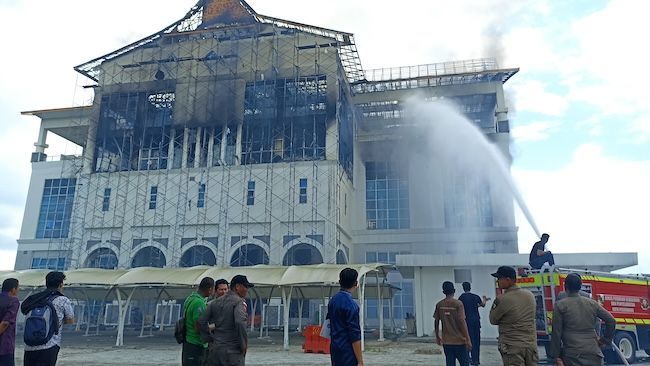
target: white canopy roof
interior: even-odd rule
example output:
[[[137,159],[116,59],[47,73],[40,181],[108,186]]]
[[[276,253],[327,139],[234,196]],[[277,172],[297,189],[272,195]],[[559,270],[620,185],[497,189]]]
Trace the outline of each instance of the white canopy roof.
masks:
[[[86,268],[66,271],[66,288],[75,292],[83,290],[89,298],[105,297],[106,292],[101,290],[113,288],[122,289],[138,287],[139,297],[146,298],[152,294],[145,294],[147,289],[158,292],[161,287],[172,291],[176,289],[185,289],[199,284],[202,278],[210,277],[216,280],[222,278],[229,280],[237,274],[246,275],[249,281],[254,284],[257,293],[266,294],[274,287],[303,287],[301,294],[306,298],[320,298],[320,288],[338,286],[339,272],[345,267],[353,268],[358,271],[360,277],[370,273],[376,274],[383,280],[392,266],[377,263],[373,264],[342,265],[324,264],[297,266],[277,266],[261,265],[246,267],[218,267],[200,266],[188,268],[159,268],[143,267],[126,270],[122,269],[111,270]],[[21,287],[25,289],[45,287],[45,276],[49,270],[0,271],[0,281],[10,277],[18,279]],[[381,286],[385,288],[383,297],[388,298],[392,297],[392,289],[387,286]],[[377,293],[371,286],[368,294]]]

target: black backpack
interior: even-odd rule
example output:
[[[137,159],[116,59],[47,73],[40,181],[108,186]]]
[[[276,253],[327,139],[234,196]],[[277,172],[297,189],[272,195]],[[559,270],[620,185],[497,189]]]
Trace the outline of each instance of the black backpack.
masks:
[[[186,323],[187,309],[185,309],[184,315],[177,320],[175,324],[174,334],[175,340],[176,338],[177,343],[181,344],[185,342],[186,340]]]
[[[57,294],[50,294],[44,303],[31,309],[26,315],[24,330],[24,341],[27,346],[38,346],[45,345],[53,336],[59,332],[59,322],[58,315],[52,301],[60,295]]]

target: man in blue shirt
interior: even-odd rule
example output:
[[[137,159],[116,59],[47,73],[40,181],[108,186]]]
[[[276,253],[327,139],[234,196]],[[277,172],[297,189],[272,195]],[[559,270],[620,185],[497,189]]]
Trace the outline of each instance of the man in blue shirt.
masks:
[[[341,290],[330,299],[328,306],[328,313],[327,318],[330,322],[330,332],[331,342],[330,349],[332,366],[364,366],[361,345],[361,331],[359,319],[359,307],[352,297],[352,293],[358,285],[358,272],[350,268],[345,268],[340,272],[339,279]]]
[[[481,297],[471,292],[471,284],[468,282],[463,282],[462,285],[464,292],[458,299],[464,304],[465,318],[470,338],[473,346],[470,355],[470,365],[479,365],[480,363],[479,359],[480,353],[480,330],[481,326],[480,322],[479,307],[485,307],[486,304],[490,299],[485,296]]]

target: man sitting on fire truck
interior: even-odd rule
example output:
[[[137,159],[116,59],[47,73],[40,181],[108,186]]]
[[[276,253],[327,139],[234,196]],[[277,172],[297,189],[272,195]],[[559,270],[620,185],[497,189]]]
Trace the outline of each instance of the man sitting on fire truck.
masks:
[[[532,269],[541,269],[546,262],[551,266],[555,265],[553,254],[549,251],[545,251],[545,246],[551,236],[547,233],[543,233],[539,241],[534,244],[529,256],[529,263]]]

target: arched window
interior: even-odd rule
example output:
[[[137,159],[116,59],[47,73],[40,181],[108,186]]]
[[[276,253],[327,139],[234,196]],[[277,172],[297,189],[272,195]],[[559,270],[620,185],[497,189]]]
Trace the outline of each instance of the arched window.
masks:
[[[139,250],[134,257],[132,261],[132,268],[143,267],[156,267],[161,268],[166,265],[166,260],[165,256],[160,249],[152,246],[148,246]]]
[[[213,252],[207,246],[197,245],[190,248],[183,254],[179,263],[180,267],[190,267],[202,265],[207,265],[212,266],[216,265],[216,258]]]
[[[233,267],[251,266],[261,264],[269,264],[269,259],[268,255],[265,250],[261,247],[257,245],[253,244],[246,244],[237,249],[237,251],[233,255],[229,264]]]
[[[113,269],[117,268],[118,264],[118,260],[117,256],[114,251],[108,248],[103,247],[95,250],[90,254],[86,260],[85,267],[90,268]]]
[[[308,244],[302,243],[294,246],[289,249],[285,255],[283,261],[283,265],[287,266],[294,265],[301,265],[318,264],[323,263],[323,259],[321,254],[317,248]]]
[[[347,264],[347,260],[345,255],[343,251],[342,250],[338,250],[336,256],[336,264]]]

